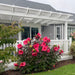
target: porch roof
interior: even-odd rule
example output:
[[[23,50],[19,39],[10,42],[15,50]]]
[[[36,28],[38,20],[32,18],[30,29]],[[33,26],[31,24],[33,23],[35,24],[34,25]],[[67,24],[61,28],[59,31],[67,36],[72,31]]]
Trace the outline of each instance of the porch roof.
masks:
[[[18,6],[5,4],[0,3],[0,22],[2,22],[9,23],[10,21],[10,23],[14,21],[18,22],[22,21],[23,22],[29,22],[27,23],[31,22],[36,23],[34,24],[39,23],[42,25],[56,24],[59,23],[64,23],[65,21],[70,22],[73,20],[68,18],[73,15],[69,14],[62,13],[56,12],[55,12],[43,10],[39,9],[41,10],[37,9],[35,9],[31,8]]]

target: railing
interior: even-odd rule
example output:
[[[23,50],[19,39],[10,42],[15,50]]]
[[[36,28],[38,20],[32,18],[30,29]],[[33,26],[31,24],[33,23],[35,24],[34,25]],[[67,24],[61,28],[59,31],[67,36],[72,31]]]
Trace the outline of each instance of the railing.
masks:
[[[69,38],[69,40],[51,40],[50,44],[52,48],[53,45],[60,45],[60,47],[64,52],[65,53],[69,51],[72,41],[72,38]],[[22,44],[23,46],[23,40],[19,40],[15,43],[17,44],[3,44],[0,48],[1,49],[5,49],[7,47],[11,46],[16,47],[16,51],[17,50],[17,46],[18,44]]]
[[[60,46],[60,50],[61,48],[64,52],[65,53],[69,52],[72,41],[72,38],[69,38],[69,40],[51,40],[50,44],[52,48],[53,45],[59,45]]]

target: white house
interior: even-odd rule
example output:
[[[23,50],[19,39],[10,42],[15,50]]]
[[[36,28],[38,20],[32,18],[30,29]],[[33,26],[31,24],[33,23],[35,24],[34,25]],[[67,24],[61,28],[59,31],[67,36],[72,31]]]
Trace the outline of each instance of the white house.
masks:
[[[14,21],[16,21],[19,27],[20,27],[19,23],[21,22],[23,26],[22,28],[24,29],[24,32],[19,32],[18,35],[14,36],[16,37],[18,41],[17,40],[17,44],[20,43],[22,43],[23,39],[26,39],[28,37],[33,38],[36,33],[40,32],[42,35],[42,37],[46,36],[50,37],[51,41],[51,45],[55,44],[59,44],[64,51],[64,53],[67,53],[71,44],[71,41],[73,40],[69,39],[69,37],[71,32],[75,29],[75,25],[74,16],[75,14],[63,12],[62,11],[58,11],[49,5],[45,4],[38,3],[30,1],[24,0],[0,0],[0,23],[10,24],[11,23]],[[68,58],[70,58],[69,56],[67,57],[65,55],[65,59]],[[63,58],[64,60],[64,57]]]

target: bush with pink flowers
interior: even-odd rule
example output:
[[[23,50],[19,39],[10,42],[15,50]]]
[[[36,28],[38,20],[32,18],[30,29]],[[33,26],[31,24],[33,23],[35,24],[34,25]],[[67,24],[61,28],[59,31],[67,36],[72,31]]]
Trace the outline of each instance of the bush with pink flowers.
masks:
[[[60,46],[58,45],[59,46],[55,45],[51,48],[50,47],[50,38],[47,37],[41,38],[41,34],[39,32],[32,41],[30,38],[28,38],[25,40],[23,42],[24,45],[23,46],[20,44],[17,45],[18,49],[17,55],[19,56],[19,60],[17,61],[18,62],[13,65],[16,66],[18,70],[22,72],[23,73],[28,73],[37,72],[47,70],[51,69],[49,70],[53,69],[55,64],[56,64],[57,60],[59,57],[63,52],[63,50],[60,50]]]

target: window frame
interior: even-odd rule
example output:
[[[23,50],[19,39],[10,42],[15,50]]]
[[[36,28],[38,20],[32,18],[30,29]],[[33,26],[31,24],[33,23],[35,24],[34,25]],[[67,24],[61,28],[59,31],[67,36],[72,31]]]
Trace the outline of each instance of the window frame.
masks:
[[[60,40],[62,35],[61,34],[61,26],[57,26],[56,27],[56,39],[59,39],[57,36],[57,35],[61,35],[60,36]],[[60,34],[57,33],[57,28],[59,27],[60,29]]]

